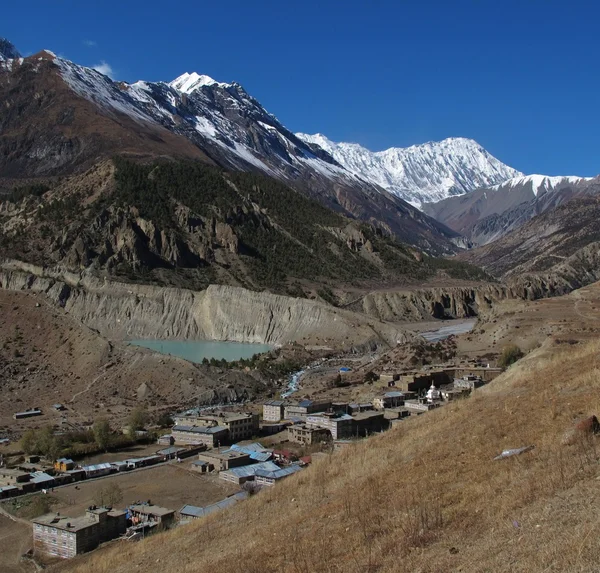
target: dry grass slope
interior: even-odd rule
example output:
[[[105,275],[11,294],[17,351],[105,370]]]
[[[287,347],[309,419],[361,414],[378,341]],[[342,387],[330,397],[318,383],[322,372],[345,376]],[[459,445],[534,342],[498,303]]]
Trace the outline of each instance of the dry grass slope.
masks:
[[[310,469],[228,511],[134,545],[116,543],[96,553],[60,566],[62,570],[102,573],[141,570],[192,572],[202,571],[287,572],[410,572],[597,571],[600,557],[600,503],[598,494],[598,446],[593,439],[581,439],[571,446],[560,445],[562,435],[578,418],[600,412],[598,341],[575,346],[546,343],[470,399],[406,422],[396,429],[313,465]],[[491,461],[502,449],[535,444],[532,452],[501,461]]]

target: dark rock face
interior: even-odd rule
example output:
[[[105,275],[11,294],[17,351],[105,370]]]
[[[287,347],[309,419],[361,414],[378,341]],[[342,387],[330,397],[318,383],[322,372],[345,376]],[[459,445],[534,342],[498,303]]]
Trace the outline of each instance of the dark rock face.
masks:
[[[574,199],[598,194],[600,190],[600,178],[589,180],[580,178],[541,178],[541,188],[534,187],[531,180],[524,178],[522,182],[513,183],[509,182],[490,188],[480,189],[466,195],[449,198],[439,202],[425,205],[424,211],[462,235],[473,246],[484,246],[516,230],[538,215],[549,212]],[[551,190],[543,187],[545,179],[548,186],[552,185]]]
[[[0,38],[0,59],[4,58],[5,59],[13,59],[21,57],[20,53],[18,51],[14,45],[5,38]]]

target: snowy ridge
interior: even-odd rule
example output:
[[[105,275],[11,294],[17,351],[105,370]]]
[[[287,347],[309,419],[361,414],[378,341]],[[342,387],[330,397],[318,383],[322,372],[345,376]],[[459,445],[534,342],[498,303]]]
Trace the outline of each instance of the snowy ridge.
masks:
[[[431,142],[406,148],[391,148],[385,151],[373,152],[357,144],[351,143],[336,143],[321,134],[310,135],[298,133],[299,138],[309,143],[317,145],[329,153],[337,162],[350,171],[386,189],[416,206],[429,202],[435,202],[450,196],[464,194],[479,188],[497,184],[522,174],[499,161],[473,140],[464,138],[451,138],[438,142]]]
[[[229,87],[232,85],[230,84],[218,82],[212,78],[206,75],[200,75],[194,72],[190,73],[185,73],[169,83],[171,87],[183,93],[189,94],[203,86],[210,86],[217,85],[220,87]]]
[[[497,185],[489,187],[496,191],[509,191],[520,187],[531,191],[536,198],[540,194],[551,192],[567,186],[591,180],[591,177],[565,176],[548,176],[535,174],[524,176],[516,177]]]
[[[325,160],[316,156],[308,145],[299,139],[268,112],[238,84],[218,82],[208,76],[194,73],[185,73],[169,83],[140,81],[130,84],[114,81],[97,71],[52,55],[53,60],[65,82],[79,95],[99,105],[108,111],[126,114],[137,122],[147,122],[162,126],[186,137],[204,149],[212,148],[218,156],[227,158],[233,167],[241,169],[257,168],[269,175],[285,179],[307,171],[330,179],[356,182],[357,178],[342,167],[334,164],[328,156]]]

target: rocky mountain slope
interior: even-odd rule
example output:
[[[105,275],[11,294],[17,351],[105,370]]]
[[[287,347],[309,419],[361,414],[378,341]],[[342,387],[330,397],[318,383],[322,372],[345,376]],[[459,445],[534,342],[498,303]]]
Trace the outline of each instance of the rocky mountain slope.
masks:
[[[596,193],[600,187],[597,181],[591,178],[573,177],[550,177],[539,175],[531,175],[515,178],[495,186],[479,189],[468,194],[456,197],[451,197],[435,203],[429,203],[423,206],[424,211],[462,235],[473,245],[484,245],[497,239],[518,228],[534,216],[553,209],[577,196]]]
[[[324,150],[349,171],[383,188],[417,206],[427,203],[439,201],[447,197],[468,193],[480,187],[493,185],[521,175],[518,171],[504,164],[490,154],[474,140],[463,138],[449,138],[439,142],[431,142],[406,148],[392,148],[378,152],[372,152],[358,144],[333,142],[321,134],[310,135],[298,133],[299,138]]]
[[[391,232],[412,237],[412,242],[432,251],[449,252],[455,248],[450,241],[456,234],[397,197],[346,170],[324,151],[304,142],[288,130],[238,84],[221,83],[197,74],[185,74],[172,82],[138,82],[131,84],[116,82],[96,71],[58,57],[48,50],[26,58],[4,58],[0,65],[0,99],[5,102],[0,115],[0,178],[12,179],[65,175],[87,169],[101,159],[124,153],[138,157],[182,157],[195,159],[232,170],[253,171],[276,179],[318,200],[330,208],[352,217],[374,222]],[[7,56],[16,54],[5,46]]]
[[[508,280],[526,275],[562,277],[573,282],[573,289],[599,279],[600,273],[599,257],[600,253],[600,197],[594,195],[576,198],[549,211],[536,216],[518,229],[487,245],[461,254],[460,258],[482,266],[496,276]]]
[[[54,411],[52,405],[60,402],[67,407],[70,422],[75,425],[105,415],[115,422],[124,422],[130,410],[143,400],[153,414],[188,403],[214,403],[245,400],[274,392],[277,387],[256,372],[231,369],[225,370],[194,364],[177,358],[144,350],[103,337],[91,320],[86,327],[76,314],[57,305],[41,291],[32,288],[23,293],[0,289],[0,386],[4,398],[0,402],[0,423],[5,435],[18,435],[26,424],[15,422],[13,413],[37,405],[45,414],[35,422],[40,426],[60,424],[63,413]]]

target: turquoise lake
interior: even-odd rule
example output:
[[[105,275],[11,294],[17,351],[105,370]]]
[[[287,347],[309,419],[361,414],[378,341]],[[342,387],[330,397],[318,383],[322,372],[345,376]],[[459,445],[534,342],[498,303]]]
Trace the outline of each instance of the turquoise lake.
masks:
[[[213,358],[218,360],[235,361],[243,358],[247,359],[256,354],[264,353],[270,351],[273,347],[265,344],[251,343],[224,342],[220,341],[187,341],[165,340],[133,340],[128,343],[142,347],[164,354],[172,355],[196,363],[200,363],[205,358],[209,360]]]

